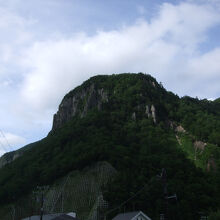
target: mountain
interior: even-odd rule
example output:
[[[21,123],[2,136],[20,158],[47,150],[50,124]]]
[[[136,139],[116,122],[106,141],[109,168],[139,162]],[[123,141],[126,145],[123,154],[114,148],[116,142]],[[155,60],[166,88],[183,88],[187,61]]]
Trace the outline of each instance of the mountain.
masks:
[[[140,73],[136,74],[102,75],[93,77],[65,95],[53,120],[53,126],[47,137],[22,149],[22,153],[16,159],[9,161],[0,170],[0,212],[4,219],[10,219],[11,206],[12,202],[17,211],[17,219],[38,213],[40,204],[33,199],[32,193],[39,186],[49,185],[49,189],[45,193],[45,212],[63,211],[67,212],[76,210],[80,219],[102,219],[108,212],[107,219],[118,213],[121,208],[127,211],[138,210],[143,210],[153,219],[158,219],[160,214],[167,210],[170,219],[198,219],[201,213],[210,213],[220,209],[220,103],[216,101],[201,100],[187,96],[180,98],[176,95],[168,91],[150,75]],[[165,203],[163,190],[165,182],[159,177],[164,167],[166,171],[168,196],[177,194],[177,201],[173,199],[169,200],[167,208],[164,207]]]
[[[7,164],[12,162],[17,158],[23,155],[24,152],[29,149],[36,145],[37,145],[38,142],[34,142],[36,143],[32,143],[25,146],[21,148],[20,149],[5,153],[4,155],[0,157],[0,168],[6,165]]]

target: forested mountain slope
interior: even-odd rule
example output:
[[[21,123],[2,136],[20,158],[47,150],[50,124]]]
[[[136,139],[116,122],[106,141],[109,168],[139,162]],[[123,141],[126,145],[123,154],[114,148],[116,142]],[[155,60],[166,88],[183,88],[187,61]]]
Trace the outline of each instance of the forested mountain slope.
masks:
[[[141,74],[123,74],[107,76],[103,75],[93,77],[67,94],[61,102],[58,112],[54,115],[53,128],[46,138],[36,143],[23,152],[21,156],[0,169],[0,202],[2,210],[14,201],[18,201],[22,197],[29,194],[39,185],[51,185],[60,178],[75,170],[81,171],[86,167],[94,166],[98,161],[107,161],[117,172],[100,191],[109,205],[109,209],[117,207],[125,200],[129,198],[142,188],[142,191],[125,205],[127,211],[134,209],[143,210],[153,219],[158,219],[159,214],[164,212],[164,199],[162,182],[156,177],[161,173],[162,168],[166,168],[168,193],[172,196],[175,192],[178,198],[177,202],[170,200],[168,210],[170,219],[197,219],[201,212],[209,213],[220,208],[220,103],[216,101],[200,100],[189,97],[180,98],[171,92],[167,92],[152,76]],[[115,214],[118,210],[110,213],[108,218]],[[83,215],[85,220],[91,218],[91,213],[87,217]]]

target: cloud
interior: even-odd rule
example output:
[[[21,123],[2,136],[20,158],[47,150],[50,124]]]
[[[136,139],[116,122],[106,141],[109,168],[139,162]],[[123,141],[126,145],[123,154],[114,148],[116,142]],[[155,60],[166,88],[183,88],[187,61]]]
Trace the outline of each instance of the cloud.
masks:
[[[31,39],[32,35],[30,31],[28,31],[28,28],[32,25],[33,25],[35,21],[31,19],[26,19],[21,16],[18,15],[5,8],[0,7],[0,26],[1,34],[0,43],[8,43],[7,45],[13,44],[17,44],[18,45],[26,42]]]
[[[33,35],[29,29],[29,27],[33,25],[34,21],[31,19],[26,19],[9,10],[7,7],[0,7],[0,34],[1,32],[0,41],[0,81],[6,80],[10,77],[16,77],[17,73],[13,69],[19,72],[19,69],[17,61],[20,56],[20,52],[30,43],[33,38]]]
[[[47,109],[55,109],[63,96],[67,92],[91,76],[97,74],[107,74],[125,72],[138,72],[140,71],[150,73],[157,77],[160,81],[164,82],[168,88],[175,91],[181,95],[187,94],[189,90],[191,95],[212,96],[218,94],[219,90],[219,86],[214,86],[210,92],[203,93],[202,85],[207,81],[214,79],[219,82],[218,72],[219,70],[219,49],[217,48],[205,54],[200,54],[199,47],[201,43],[205,43],[208,39],[208,30],[216,25],[220,24],[220,17],[218,12],[210,5],[205,4],[201,5],[189,3],[183,3],[176,5],[165,3],[160,6],[158,14],[149,22],[142,19],[130,26],[125,26],[116,31],[99,31],[94,36],[89,36],[84,33],[80,33],[70,37],[66,38],[36,42],[23,54],[22,61],[23,66],[28,70],[22,87],[21,96],[24,103],[39,111]],[[193,77],[195,81],[190,81]]]
[[[171,4],[164,3],[161,7],[159,18],[156,18],[154,22],[152,23],[153,27],[161,37],[162,35],[167,39],[165,40],[174,43],[176,43],[181,46],[185,49],[189,50],[195,50],[197,45],[206,40],[207,36],[205,33],[208,29],[215,25],[219,23],[219,16],[218,12],[214,8],[209,5],[198,5],[185,3],[175,6]]]
[[[195,85],[196,84],[200,86],[199,91],[200,89],[200,96],[204,98],[206,97],[206,98],[210,98],[212,94],[215,95],[215,98],[218,98],[220,95],[219,85],[220,81],[220,66],[218,61],[220,60],[220,48],[216,48],[198,57],[195,57],[190,60],[189,60],[187,68],[188,68],[188,75],[193,83],[190,83],[189,87],[189,91],[193,89],[193,84]],[[209,93],[210,95],[209,97],[205,94]]]
[[[220,70],[220,66],[218,62],[220,59],[220,48],[217,48],[204,54],[191,60],[190,59],[189,67],[192,71],[192,76],[195,75],[204,78],[209,77],[212,79],[216,80],[219,78]]]
[[[145,13],[147,12],[144,6],[140,5],[138,5],[137,8],[138,13],[141,15],[147,14]]]

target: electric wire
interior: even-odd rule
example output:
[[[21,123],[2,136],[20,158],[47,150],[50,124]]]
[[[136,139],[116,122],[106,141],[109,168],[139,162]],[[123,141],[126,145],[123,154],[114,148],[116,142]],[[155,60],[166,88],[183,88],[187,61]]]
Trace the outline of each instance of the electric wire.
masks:
[[[10,150],[12,149],[12,148],[8,140],[4,134],[2,130],[0,130],[0,132],[5,140],[6,140],[6,142]]]
[[[0,143],[1,147],[4,151],[5,153],[9,151],[3,142],[2,143],[1,136],[5,139],[5,138],[2,131],[0,129]]]
[[[143,187],[132,196],[123,202],[118,206],[106,212],[105,215],[106,215],[120,208],[124,205],[129,201],[136,197],[141,191],[142,193],[143,188],[144,190],[147,185],[146,183]]]

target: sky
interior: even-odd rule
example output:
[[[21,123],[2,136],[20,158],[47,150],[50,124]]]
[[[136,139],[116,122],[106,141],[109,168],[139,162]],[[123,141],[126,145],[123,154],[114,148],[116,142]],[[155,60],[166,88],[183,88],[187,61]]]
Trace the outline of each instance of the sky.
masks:
[[[8,151],[17,149],[27,144],[44,138],[51,129],[53,117],[64,95],[90,77],[99,74],[113,74],[128,72],[141,72],[150,74],[168,90],[180,96],[188,95],[194,97],[212,99],[220,97],[220,0],[103,0],[0,0],[0,155]]]

